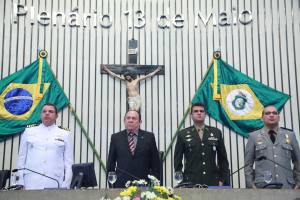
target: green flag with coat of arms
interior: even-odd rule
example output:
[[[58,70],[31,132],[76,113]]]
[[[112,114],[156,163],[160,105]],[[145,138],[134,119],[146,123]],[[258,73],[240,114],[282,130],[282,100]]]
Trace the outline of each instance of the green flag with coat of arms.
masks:
[[[219,52],[215,52],[214,59],[193,99],[192,98],[192,103],[204,103],[206,106],[207,114],[213,118],[242,136],[248,137],[249,133],[263,127],[263,123],[261,119],[263,108],[268,105],[273,105],[280,111],[290,96],[267,86],[251,78],[235,69],[220,58]]]
[[[27,125],[37,123],[40,121],[40,113],[42,106],[46,103],[52,103],[57,106],[58,110],[62,109],[69,104],[69,100],[58,82],[46,60],[47,53],[41,50],[39,59],[29,65],[18,71],[1,80],[0,81],[0,140],[2,140],[6,137],[14,134],[21,133],[25,129]]]

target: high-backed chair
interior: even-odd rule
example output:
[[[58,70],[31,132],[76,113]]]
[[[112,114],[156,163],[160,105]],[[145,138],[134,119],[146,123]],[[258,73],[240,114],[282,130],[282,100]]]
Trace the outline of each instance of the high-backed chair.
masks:
[[[10,170],[0,170],[0,189],[1,189],[5,188],[7,180],[10,178]]]

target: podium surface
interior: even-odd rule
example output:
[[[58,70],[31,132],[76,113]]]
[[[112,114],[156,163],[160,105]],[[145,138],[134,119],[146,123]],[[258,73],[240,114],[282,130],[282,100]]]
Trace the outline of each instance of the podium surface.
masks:
[[[175,192],[176,194],[181,196],[183,200],[228,200],[226,199],[235,200],[296,200],[300,200],[300,190],[272,189],[259,189],[255,190],[251,189],[176,189]],[[118,195],[121,190],[119,189],[88,189],[86,190],[50,190],[12,191],[0,191],[0,199],[3,200],[98,200],[113,199]]]

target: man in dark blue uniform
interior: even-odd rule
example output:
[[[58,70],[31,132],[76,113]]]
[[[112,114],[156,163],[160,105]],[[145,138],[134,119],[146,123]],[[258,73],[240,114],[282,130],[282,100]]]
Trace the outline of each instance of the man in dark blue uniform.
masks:
[[[199,103],[192,105],[190,115],[195,125],[182,130],[178,133],[176,147],[175,146],[174,164],[175,172],[182,171],[183,166],[182,161],[184,155],[184,177],[183,182],[190,182],[193,184],[204,184],[210,186],[222,186],[226,178],[228,178],[229,172],[229,166],[225,147],[221,132],[219,129],[205,125],[204,122],[206,115],[205,107],[204,104]],[[217,164],[216,161],[216,156],[217,158]]]

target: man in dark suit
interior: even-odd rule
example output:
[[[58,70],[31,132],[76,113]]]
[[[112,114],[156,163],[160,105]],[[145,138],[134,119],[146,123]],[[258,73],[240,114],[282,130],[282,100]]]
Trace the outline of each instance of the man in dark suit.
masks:
[[[119,132],[112,135],[107,163],[107,172],[115,171],[117,175],[117,180],[114,185],[115,188],[124,188],[127,181],[130,180],[143,179],[147,180],[148,173],[157,177],[159,176],[159,156],[155,140],[154,134],[140,129],[141,119],[139,112],[131,110],[127,112],[124,118],[125,130]]]
[[[195,125],[182,130],[178,134],[174,157],[174,164],[175,172],[181,172],[183,167],[182,161],[184,155],[184,183],[203,184],[210,186],[222,186],[228,177],[229,175],[229,166],[225,147],[221,132],[219,129],[205,125],[204,122],[206,115],[204,104],[192,104],[190,115]],[[217,159],[217,165],[216,162],[216,157]]]

